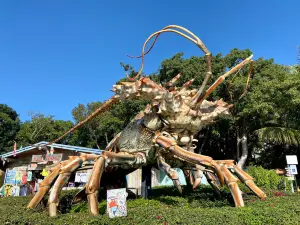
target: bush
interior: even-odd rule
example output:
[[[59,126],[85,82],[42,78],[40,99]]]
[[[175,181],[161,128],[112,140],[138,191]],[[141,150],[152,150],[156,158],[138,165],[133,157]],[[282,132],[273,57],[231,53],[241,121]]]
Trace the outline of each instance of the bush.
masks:
[[[268,191],[273,190],[287,191],[291,191],[291,184],[289,180],[288,181],[286,177],[280,176],[277,174],[272,170],[267,170],[260,166],[256,167],[257,166],[249,166],[246,172],[250,175],[255,179],[255,182],[258,187],[268,190]]]
[[[106,201],[101,201],[99,205],[100,215],[95,217],[88,214],[87,202],[83,202],[72,207],[70,211],[64,214],[60,214],[55,218],[49,218],[46,209],[39,208],[34,210],[27,210],[26,206],[32,197],[16,197],[0,198],[0,224],[4,224],[8,225],[17,224],[37,225],[44,224],[49,225],[54,224],[58,225],[79,224],[120,224],[124,225],[129,224],[194,224],[275,224],[297,224],[300,220],[300,210],[299,205],[300,195],[294,194],[272,196],[268,196],[267,200],[262,201],[252,195],[244,195],[246,207],[242,208],[234,208],[232,203],[229,200],[233,198],[229,195],[223,199],[219,200],[215,199],[213,190],[210,187],[202,186],[194,192],[189,192],[189,189],[184,188],[184,194],[180,197],[175,188],[170,188],[154,189],[152,199],[146,200],[141,198],[127,201],[128,216],[126,217],[111,219],[105,214],[106,208]],[[64,191],[61,196],[61,207],[67,211],[69,210],[69,202],[73,197],[73,191]]]

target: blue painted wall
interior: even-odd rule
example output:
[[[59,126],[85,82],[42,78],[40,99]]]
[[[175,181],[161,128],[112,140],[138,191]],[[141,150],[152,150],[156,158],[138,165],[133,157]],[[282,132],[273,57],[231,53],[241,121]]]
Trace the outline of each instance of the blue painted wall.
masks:
[[[173,184],[172,180],[166,175],[161,170],[160,172],[160,176],[158,177],[158,181],[161,186],[172,186]],[[182,185],[186,185],[186,182],[184,174],[182,170],[178,168],[172,168],[176,170],[179,176],[179,180],[181,184]],[[205,176],[203,176],[201,182],[201,184],[205,184],[209,185],[208,184],[207,180]]]

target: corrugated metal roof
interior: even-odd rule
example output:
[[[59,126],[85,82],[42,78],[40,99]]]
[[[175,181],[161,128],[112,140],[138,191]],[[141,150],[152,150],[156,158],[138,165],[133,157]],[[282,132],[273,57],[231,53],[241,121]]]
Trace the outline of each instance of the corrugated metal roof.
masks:
[[[95,154],[101,155],[102,150],[89,148],[84,147],[67,145],[59,144],[50,144],[52,145],[47,145],[48,147],[59,148],[72,151],[79,152]],[[16,151],[16,155],[18,155],[18,154],[32,150],[36,148],[40,145],[44,145],[48,143],[49,142],[40,142],[36,144],[35,144],[32,146],[25,147],[20,149]],[[6,158],[14,155],[13,151],[0,155],[1,158]]]

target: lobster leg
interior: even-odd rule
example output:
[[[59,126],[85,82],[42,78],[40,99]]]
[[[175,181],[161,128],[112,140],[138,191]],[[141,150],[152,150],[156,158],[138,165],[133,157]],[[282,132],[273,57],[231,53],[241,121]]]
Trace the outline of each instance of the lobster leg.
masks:
[[[242,169],[235,165],[233,165],[233,168],[236,174],[240,180],[248,186],[250,190],[254,192],[257,196],[264,200],[266,197],[266,195],[261,189],[257,187],[253,181],[254,179],[248,174],[242,170]]]
[[[230,169],[230,171],[236,175],[239,179],[241,181],[254,193],[260,198],[264,200],[266,198],[266,194],[258,187],[257,187],[253,181],[254,179],[248,174],[239,167],[236,164],[235,166],[234,160],[217,160],[216,162],[221,165],[225,165],[226,167]]]
[[[84,161],[88,160],[92,160],[98,157],[97,155],[92,155],[82,154],[78,157],[79,156],[70,156],[69,159],[71,162],[65,166],[61,168],[60,173],[60,174],[55,182],[51,191],[50,194],[48,202],[49,208],[49,214],[52,218],[53,217],[57,215],[57,208],[59,201],[59,193],[60,195],[62,189],[68,181],[72,173],[81,166]]]
[[[219,187],[217,183],[217,181],[214,175],[210,172],[206,171],[205,173],[204,171],[204,174],[208,182],[214,190],[219,197],[221,197],[221,192]]]
[[[185,160],[190,163],[200,165],[211,168],[215,171],[222,186],[224,183],[224,176],[222,172],[221,173],[221,169],[220,165],[215,162],[212,158],[207,156],[201,155],[185,150],[179,146],[177,144],[175,140],[166,136],[158,135],[154,138],[154,142],[167,150],[173,154]]]
[[[196,189],[201,182],[203,175],[203,171],[199,169],[194,169],[196,170],[192,170],[191,175],[192,176],[194,181],[193,184],[193,189]]]
[[[229,171],[226,165],[222,165],[221,168],[222,171],[224,175],[225,179],[225,181],[230,190],[234,200],[236,208],[237,207],[243,207],[244,205],[244,203],[241,192],[239,188],[237,183],[238,179]]]
[[[87,184],[85,188],[89,204],[89,209],[90,213],[94,215],[98,215],[98,191],[100,187],[100,182],[105,166],[105,158],[101,156],[100,156],[95,163],[93,169],[92,173]]]
[[[225,179],[226,184],[229,188],[234,199],[235,205],[237,207],[243,207],[244,203],[241,192],[239,188],[237,183],[239,179],[234,176],[230,170],[229,172],[228,166],[232,165],[233,161],[231,160],[215,161],[211,158],[206,156],[199,155],[192,152],[187,151],[177,145],[176,141],[165,134],[163,135],[159,134],[154,137],[154,142],[164,148],[171,153],[178,157],[185,160],[190,163],[196,164],[197,165],[201,165],[213,169],[216,173],[221,184]],[[259,190],[250,178],[245,175],[248,175],[241,170],[237,169],[237,167],[233,167],[235,171],[241,178],[241,180],[245,182],[250,189],[260,196],[264,197],[264,193],[259,191]]]
[[[191,173],[191,170],[187,169],[182,169],[185,176],[185,178],[188,185],[189,183],[192,187],[194,182],[193,177]]]
[[[158,166],[160,170],[164,172],[170,179],[172,179],[174,186],[176,186],[181,195],[182,193],[182,188],[179,179],[178,173],[173,169],[172,169],[170,165],[166,163],[164,158],[160,155],[159,155],[157,159]]]
[[[85,190],[88,198],[89,210],[92,215],[99,215],[98,208],[98,191],[100,187],[100,182],[103,172],[107,166],[111,167],[116,166],[121,166],[125,168],[128,167],[134,167],[138,168],[146,163],[146,159],[145,155],[140,154],[136,154],[122,153],[124,152],[117,153],[105,151],[102,155],[99,156],[94,165],[93,170],[88,182],[85,187]]]
[[[50,174],[50,175],[45,178],[40,184],[40,186],[38,191],[34,196],[30,202],[27,206],[27,208],[31,208],[32,209],[36,207],[48,192],[51,186],[56,179],[59,175],[60,169],[71,161],[67,160],[65,161],[63,161],[56,166]]]
[[[194,190],[195,189],[196,189],[201,182],[203,175],[203,171],[199,169],[194,168],[189,170],[185,169],[182,169],[185,176],[186,182],[190,184]]]

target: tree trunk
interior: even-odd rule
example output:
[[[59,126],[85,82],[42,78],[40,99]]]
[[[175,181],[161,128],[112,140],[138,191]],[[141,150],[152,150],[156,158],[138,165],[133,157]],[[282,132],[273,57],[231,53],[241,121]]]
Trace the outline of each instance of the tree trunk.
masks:
[[[109,144],[108,139],[107,133],[105,132],[106,145],[108,145]]]
[[[241,128],[237,127],[236,131],[237,137],[236,135],[237,139],[236,150],[237,151],[236,154],[236,160],[238,161],[240,157],[240,144],[241,140],[240,135],[240,129]]]
[[[242,135],[240,142],[241,144],[242,154],[238,162],[238,166],[241,168],[243,168],[248,157],[248,151],[247,140],[247,136],[245,127],[245,123],[246,123],[245,119],[243,119],[241,131],[241,137]]]

